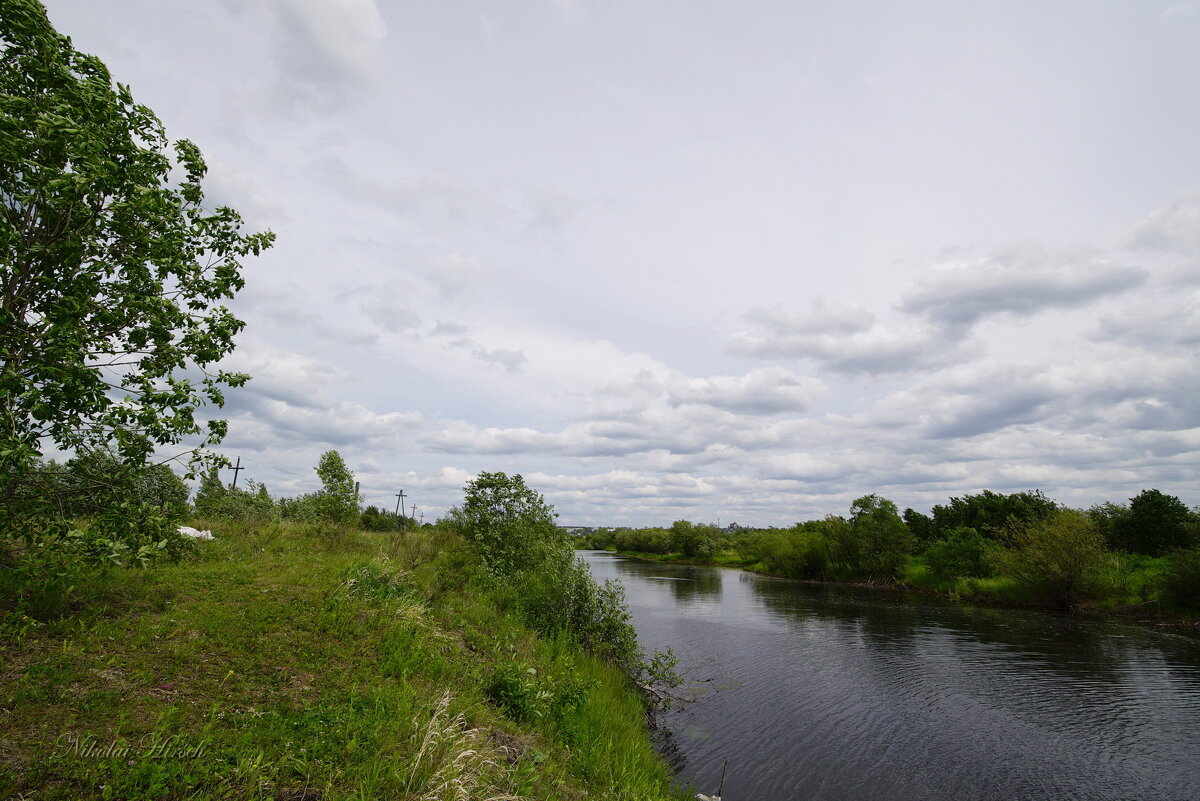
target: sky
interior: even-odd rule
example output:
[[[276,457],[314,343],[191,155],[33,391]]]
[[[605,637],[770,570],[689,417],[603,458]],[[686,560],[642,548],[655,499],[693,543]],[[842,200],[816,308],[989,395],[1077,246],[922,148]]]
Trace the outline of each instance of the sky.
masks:
[[[230,305],[247,324],[227,365],[254,377],[225,404],[230,433],[219,449],[277,496],[316,490],[318,457],[335,448],[357,475],[365,502],[393,509],[399,490],[428,522],[461,500],[464,484],[481,471],[519,473],[556,508],[564,525],[669,525],[674,519],[767,526],[847,512],[851,500],[872,492],[921,511],[967,492],[1039,490],[1072,507],[1126,500],[1147,487],[1200,502],[1200,3],[1181,0],[921,0],[909,3],[814,0],[440,0],[47,0],[51,21],[159,115],[171,137],[194,140],[208,160],[207,203],[237,208],[250,230],[273,230],[276,247],[244,264],[246,287]]]

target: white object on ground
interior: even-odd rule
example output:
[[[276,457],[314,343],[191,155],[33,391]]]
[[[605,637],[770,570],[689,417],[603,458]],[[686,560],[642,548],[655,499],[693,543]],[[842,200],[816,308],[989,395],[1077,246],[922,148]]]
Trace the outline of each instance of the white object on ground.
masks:
[[[215,538],[210,530],[198,530],[192,527],[186,526],[182,526],[178,528],[179,533],[196,539],[211,540],[215,539]]]

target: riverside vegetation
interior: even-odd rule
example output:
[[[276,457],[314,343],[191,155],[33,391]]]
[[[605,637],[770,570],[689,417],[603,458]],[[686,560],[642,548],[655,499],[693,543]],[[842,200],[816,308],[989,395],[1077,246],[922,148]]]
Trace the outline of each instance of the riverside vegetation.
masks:
[[[872,494],[855,500],[847,517],[834,515],[784,528],[723,530],[679,520],[669,528],[601,529],[576,539],[576,547],[616,550],[650,558],[736,566],[772,575],[813,580],[862,582],[937,592],[957,599],[1150,614],[1150,610],[1190,628],[1200,610],[1200,515],[1176,498],[1152,489],[1142,492],[1125,504],[1105,503],[1085,511],[1065,508],[1036,491],[1005,494],[989,491],[952,498],[926,515],[907,508],[902,515],[893,502]]]
[[[192,511],[175,481],[143,482],[144,500],[171,515],[193,511],[192,524],[216,530],[218,539],[184,548],[175,561],[113,563],[88,550],[86,535],[30,543],[3,541],[0,593],[0,796],[47,798],[413,799],[538,798],[683,798],[651,744],[647,698],[637,687],[670,678],[662,657],[643,663],[618,584],[597,585],[575,560],[545,501],[517,476],[484,473],[468,485],[463,504],[435,526],[375,511],[350,521],[356,499],[338,493],[349,471],[332,451],[323,458],[325,489],[302,498],[273,501],[262,486],[235,490],[207,478]],[[367,531],[358,523],[383,518],[399,531]],[[78,464],[42,469],[66,478]]]

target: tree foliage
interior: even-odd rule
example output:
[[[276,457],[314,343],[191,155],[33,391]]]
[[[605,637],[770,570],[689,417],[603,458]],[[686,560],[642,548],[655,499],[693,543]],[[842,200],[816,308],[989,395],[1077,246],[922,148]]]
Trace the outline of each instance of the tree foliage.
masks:
[[[321,490],[292,499],[281,499],[279,506],[284,518],[308,522],[322,521],[344,524],[358,523],[360,515],[353,474],[337,451],[331,450],[322,454],[314,469],[323,483]]]
[[[907,555],[913,550],[915,539],[900,516],[896,504],[875,494],[870,494],[857,499],[851,504],[849,524],[850,541],[854,544],[854,558],[859,570],[874,576],[892,577],[899,572]]]
[[[1166,568],[1161,578],[1161,590],[1164,600],[1179,608],[1200,611],[1200,545],[1189,549],[1175,551],[1168,557]]]
[[[670,538],[671,548],[685,557],[703,560],[711,558],[717,549],[719,532],[714,526],[699,524],[694,524],[686,520],[674,521],[670,530]]]
[[[77,454],[108,446],[125,464],[140,465],[159,447],[191,438],[202,447],[221,440],[225,422],[197,420],[199,406],[223,403],[222,388],[242,384],[248,377],[217,369],[243,324],[222,303],[243,286],[239,260],[271,246],[272,233],[243,234],[241,217],[231,208],[206,208],[201,183],[207,169],[197,146],[184,140],[171,144],[153,111],[135,102],[127,86],[115,84],[100,59],[75,51],[69,39],[55,31],[37,0],[5,0],[0,15],[0,505],[0,529],[33,531],[28,522],[54,513],[41,494],[26,492],[46,442]]]
[[[947,505],[935,505],[932,510],[935,538],[942,538],[951,530],[962,527],[970,527],[989,539],[1002,539],[1010,528],[1046,519],[1058,508],[1057,504],[1048,498],[1039,490],[1006,494],[985,490],[977,494],[967,494],[961,497],[952,497]]]
[[[556,513],[540,494],[528,487],[520,474],[509,476],[502,472],[483,472],[466,485],[463,504],[450,512],[450,520],[464,537],[475,544],[486,567],[495,574],[512,574],[522,569],[540,564],[558,554],[570,549],[565,535],[555,522]]]
[[[1039,596],[1051,599],[1067,608],[1075,608],[1092,587],[1105,556],[1103,537],[1087,513],[1071,509],[1060,509],[1044,519],[1024,523],[1012,529],[1008,541],[1010,548],[997,551],[995,559],[1000,572],[1034,590]]]
[[[1131,498],[1127,511],[1114,519],[1113,529],[1117,546],[1125,550],[1157,556],[1165,554],[1175,549],[1186,548],[1200,540],[1200,520],[1178,497],[1165,494],[1156,489],[1148,489]]]
[[[644,670],[621,585],[614,581],[597,584],[585,564],[575,558],[568,536],[555,524],[556,513],[541,494],[526,485],[522,475],[482,472],[465,486],[463,505],[451,510],[446,520],[474,547],[492,582],[508,591],[525,619],[536,629],[545,633],[565,633],[593,652],[610,659],[634,675]]]
[[[248,478],[244,487],[227,487],[219,477],[218,468],[214,464],[203,474],[193,505],[196,516],[200,518],[213,519],[256,521],[278,520],[281,516],[278,508],[264,485]]]
[[[945,580],[961,577],[986,577],[994,574],[994,565],[991,559],[993,545],[979,534],[974,528],[960,527],[950,531],[943,538],[930,543],[924,554],[927,563],[933,574],[940,579]]]

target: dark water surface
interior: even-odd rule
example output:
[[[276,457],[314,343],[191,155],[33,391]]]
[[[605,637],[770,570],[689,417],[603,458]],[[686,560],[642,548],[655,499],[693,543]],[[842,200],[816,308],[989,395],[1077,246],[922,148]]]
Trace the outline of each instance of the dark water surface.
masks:
[[[729,758],[724,801],[779,801],[791,799],[1200,799],[1200,642],[1119,624],[1023,611],[955,605],[893,593],[769,578],[734,570],[625,560],[602,552],[580,552],[598,579],[617,578],[624,584],[639,636],[646,649],[673,647],[693,680],[711,679],[713,688],[688,707],[663,717],[685,762],[679,777],[704,792],[716,792],[724,759]]]

